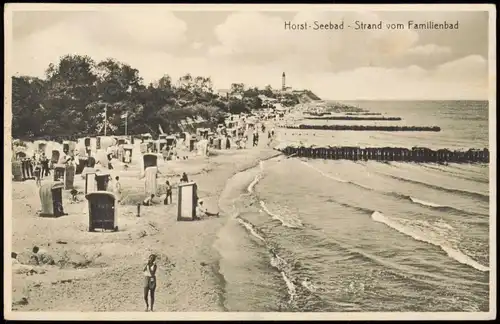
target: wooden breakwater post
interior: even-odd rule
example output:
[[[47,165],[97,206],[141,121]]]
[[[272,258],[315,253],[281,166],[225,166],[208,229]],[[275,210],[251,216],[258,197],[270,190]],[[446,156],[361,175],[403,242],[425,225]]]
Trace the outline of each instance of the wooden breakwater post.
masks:
[[[441,128],[438,126],[390,126],[368,125],[313,125],[301,124],[299,125],[279,125],[280,128],[293,129],[316,130],[343,131],[419,131],[440,132]]]
[[[399,147],[369,147],[365,148],[357,147],[326,147],[304,146],[288,146],[279,150],[288,156],[303,157],[317,159],[342,160],[351,160],[353,161],[362,160],[416,162],[426,162],[443,163],[447,162],[458,163],[489,163],[490,158],[488,149],[470,149],[466,151],[453,151],[446,149],[433,150],[425,147],[414,147],[410,149]]]
[[[367,121],[400,121],[403,119],[400,117],[391,117],[373,116],[367,117],[369,116],[316,116],[314,117],[306,117],[303,119],[310,120],[340,120]]]

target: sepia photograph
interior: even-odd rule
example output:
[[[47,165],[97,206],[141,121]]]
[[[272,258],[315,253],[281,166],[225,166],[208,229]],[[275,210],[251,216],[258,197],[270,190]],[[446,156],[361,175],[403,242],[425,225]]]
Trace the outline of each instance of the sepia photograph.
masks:
[[[7,4],[5,8],[4,185],[4,307],[5,319],[89,319],[93,320],[170,319],[495,319],[496,309],[496,10],[493,5],[262,5],[159,5]]]

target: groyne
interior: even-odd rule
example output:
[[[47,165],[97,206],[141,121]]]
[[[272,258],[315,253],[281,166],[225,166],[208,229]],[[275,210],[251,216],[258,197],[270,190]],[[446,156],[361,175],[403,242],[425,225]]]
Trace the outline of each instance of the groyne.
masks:
[[[369,112],[365,112],[353,113],[352,113],[349,112],[345,114],[348,115],[382,115],[382,113]]]
[[[314,117],[306,117],[303,119],[310,120],[355,120],[374,121],[399,121],[403,119],[400,117],[370,117],[348,116],[316,116]]]
[[[489,163],[489,149],[470,149],[466,151],[454,151],[447,149],[440,149],[434,150],[423,147],[414,147],[410,149],[399,147],[368,147],[364,148],[358,147],[326,147],[304,146],[286,146],[285,148],[275,148],[288,156],[293,156],[320,159],[343,160],[354,160],[398,161],[413,162],[427,162],[444,163],[448,162],[457,163]]]
[[[302,124],[298,125],[279,125],[280,128],[295,129],[325,130],[340,131],[338,130],[361,131],[424,131],[437,132],[441,131],[441,128],[437,126],[387,126],[365,125],[311,125]]]

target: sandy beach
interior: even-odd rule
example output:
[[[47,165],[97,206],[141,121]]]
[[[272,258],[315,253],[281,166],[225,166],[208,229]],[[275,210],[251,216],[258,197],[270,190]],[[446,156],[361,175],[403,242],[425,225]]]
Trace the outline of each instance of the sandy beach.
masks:
[[[145,307],[143,299],[143,278],[142,269],[150,253],[158,254],[158,282],[156,292],[155,311],[223,311],[220,301],[220,295],[217,254],[213,246],[217,233],[231,215],[229,211],[219,210],[218,201],[227,181],[235,174],[258,164],[262,160],[280,154],[267,146],[263,139],[258,147],[241,150],[218,150],[208,157],[191,157],[187,160],[171,161],[159,165],[160,174],[158,181],[161,193],[166,179],[174,184],[173,204],[166,206],[162,203],[164,195],[157,197],[155,206],[141,206],[141,215],[137,218],[137,205],[143,191],[143,180],[139,179],[139,167],[131,167],[126,171],[119,168],[112,171],[112,175],[119,175],[123,190],[123,203],[118,208],[118,232],[88,232],[88,206],[83,194],[79,195],[80,203],[70,203],[68,190],[63,192],[64,208],[68,215],[58,218],[43,218],[37,216],[40,200],[34,180],[13,183],[13,206],[12,251],[18,253],[17,259],[23,264],[13,264],[13,310],[24,311],[143,311]],[[221,218],[212,217],[192,222],[177,222],[177,192],[175,188],[182,172],[186,172],[191,180],[198,184],[198,194],[210,211],[220,211]],[[75,188],[82,193],[85,183],[78,174],[75,178]],[[34,246],[40,247],[35,262],[31,251]]]

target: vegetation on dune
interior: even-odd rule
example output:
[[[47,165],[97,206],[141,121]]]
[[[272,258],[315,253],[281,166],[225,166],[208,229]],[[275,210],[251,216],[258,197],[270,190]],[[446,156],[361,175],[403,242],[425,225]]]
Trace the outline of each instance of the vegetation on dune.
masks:
[[[56,65],[52,64],[47,68],[44,79],[26,76],[12,77],[12,137],[30,140],[40,138],[55,139],[102,134],[104,112],[106,108],[108,125],[107,134],[124,135],[124,125],[123,114],[127,112],[128,134],[150,133],[154,135],[158,134],[158,124],[166,133],[192,129],[196,127],[210,127],[222,122],[226,113],[239,113],[261,108],[262,104],[261,95],[271,98],[279,98],[284,106],[298,103],[298,96],[293,94],[277,95],[269,85],[263,89],[245,87],[242,83],[233,83],[227,94],[222,95],[214,91],[210,77],[194,76],[187,74],[175,82],[166,74],[156,82],[145,85],[139,71],[131,66],[112,59],[96,62],[90,56],[74,55],[65,55]]]

